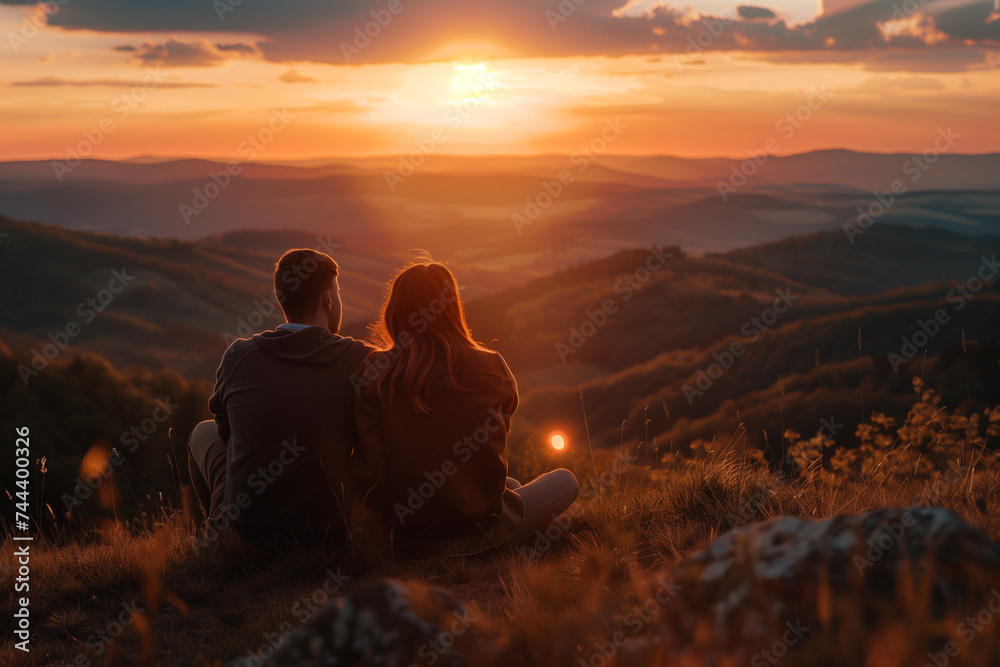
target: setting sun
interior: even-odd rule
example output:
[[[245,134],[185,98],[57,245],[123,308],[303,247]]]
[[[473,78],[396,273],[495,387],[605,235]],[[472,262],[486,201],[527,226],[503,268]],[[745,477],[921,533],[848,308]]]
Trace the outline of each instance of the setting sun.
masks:
[[[490,93],[497,88],[497,84],[492,73],[488,69],[487,63],[483,62],[476,64],[458,64],[454,66],[455,74],[451,81],[450,92],[451,98],[456,101],[469,100],[477,100],[481,101],[487,99]]]
[[[553,449],[558,450],[563,450],[566,444],[564,436],[560,434],[556,433],[550,436],[550,443]]]

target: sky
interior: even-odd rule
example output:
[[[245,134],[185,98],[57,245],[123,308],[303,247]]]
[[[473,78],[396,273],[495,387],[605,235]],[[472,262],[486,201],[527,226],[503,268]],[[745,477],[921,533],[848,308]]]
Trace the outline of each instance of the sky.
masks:
[[[754,153],[792,154],[831,147],[885,153],[918,153],[931,147],[943,127],[962,137],[951,149],[963,153],[1000,152],[1000,0],[783,0],[776,4],[738,5],[722,0],[699,0],[693,4],[655,0],[374,0],[176,0],[151,4],[126,0],[60,0],[39,4],[23,0],[0,0],[0,160],[93,157],[118,159],[145,156],[289,160],[407,154],[570,154],[591,147],[605,132],[609,153],[741,158]]]

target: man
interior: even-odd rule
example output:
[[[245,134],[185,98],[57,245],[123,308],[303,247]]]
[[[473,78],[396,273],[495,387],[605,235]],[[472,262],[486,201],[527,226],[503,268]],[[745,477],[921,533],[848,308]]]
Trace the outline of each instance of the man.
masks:
[[[372,349],[365,343],[339,335],[342,313],[337,264],[328,255],[314,250],[296,249],[286,252],[276,264],[273,289],[287,321],[275,329],[234,341],[225,353],[217,372],[215,391],[208,404],[216,419],[198,424],[187,443],[192,484],[209,521],[206,539],[216,537],[232,556],[264,561],[298,543],[320,546],[345,545],[353,515],[361,512],[364,498],[352,475],[352,457],[358,441],[353,412],[354,390],[349,377]]]

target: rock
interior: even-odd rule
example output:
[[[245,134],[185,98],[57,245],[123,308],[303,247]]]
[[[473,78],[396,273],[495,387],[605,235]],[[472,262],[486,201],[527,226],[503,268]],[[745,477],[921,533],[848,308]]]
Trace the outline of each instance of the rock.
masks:
[[[499,653],[493,635],[477,610],[456,599],[446,591],[417,583],[385,580],[358,590],[323,607],[300,629],[287,637],[271,655],[243,659],[230,663],[230,667],[310,667],[322,665],[407,667],[412,664],[457,667],[490,665]]]
[[[751,524],[729,532],[683,562],[673,573],[679,592],[667,616],[669,642],[703,658],[750,660],[751,666],[771,665],[787,653],[785,664],[869,664],[871,652],[878,650],[882,665],[925,664],[953,640],[963,663],[946,652],[940,654],[952,664],[1000,664],[1000,632],[991,632],[994,615],[1000,613],[1000,546],[949,510],[919,507],[908,509],[886,509],[865,514],[814,521],[785,517],[762,523]],[[982,653],[984,662],[973,660]]]

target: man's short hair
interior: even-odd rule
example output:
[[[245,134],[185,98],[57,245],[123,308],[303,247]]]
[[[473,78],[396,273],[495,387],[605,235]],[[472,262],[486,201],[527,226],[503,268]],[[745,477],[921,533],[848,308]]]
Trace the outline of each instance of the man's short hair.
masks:
[[[275,294],[287,320],[292,321],[304,319],[312,315],[315,311],[324,292],[330,288],[332,280],[338,276],[339,268],[336,262],[325,253],[310,249],[290,249],[275,264],[274,281]]]

